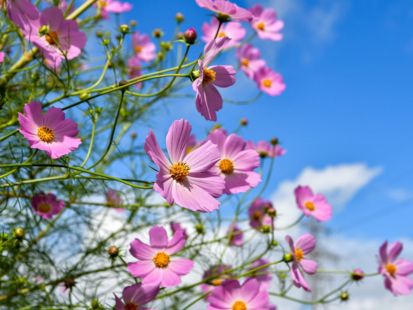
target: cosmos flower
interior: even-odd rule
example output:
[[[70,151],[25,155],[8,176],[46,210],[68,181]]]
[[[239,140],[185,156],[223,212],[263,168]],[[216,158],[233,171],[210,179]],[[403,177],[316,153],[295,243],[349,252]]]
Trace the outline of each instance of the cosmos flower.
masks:
[[[326,221],[332,218],[332,206],[328,202],[326,198],[321,194],[314,194],[310,187],[306,186],[299,186],[294,190],[297,205],[300,210],[307,216],[312,216],[318,221]]]
[[[241,69],[250,79],[254,79],[256,72],[262,67],[266,65],[265,61],[261,57],[260,51],[256,48],[249,44],[245,44],[238,48],[236,55],[239,61]]]
[[[212,142],[208,141],[189,153],[186,152],[190,138],[192,128],[188,121],[184,120],[178,120],[173,122],[167,134],[166,141],[169,158],[165,156],[160,147],[152,130],[146,138],[145,147],[145,151],[152,160],[159,168],[154,189],[159,193],[171,204],[175,203],[180,206],[195,211],[209,212],[218,208],[220,202],[215,198],[222,194],[224,186],[224,181],[219,175],[215,167],[219,159],[219,153],[217,147]]]
[[[100,11],[101,16],[105,19],[109,17],[109,13],[114,13],[118,14],[131,11],[132,7],[132,4],[125,2],[113,0],[98,0],[97,2],[97,6]]]
[[[218,34],[217,38],[227,37],[231,39],[224,44],[223,48],[229,48],[238,46],[241,42],[245,36],[246,30],[242,27],[240,23],[236,22],[229,22],[222,25]],[[206,44],[214,40],[219,24],[218,20],[213,17],[210,23],[204,23],[202,27],[203,36],[202,39]]]
[[[130,253],[139,261],[128,264],[128,270],[133,276],[141,278],[144,286],[148,285],[152,286],[171,287],[179,285],[181,281],[181,277],[189,273],[193,267],[193,263],[190,259],[173,257],[184,247],[186,241],[181,230],[173,235],[172,239],[168,240],[167,232],[163,227],[155,226],[149,230],[150,243],[149,245],[136,238],[131,244]]]
[[[252,18],[251,24],[252,28],[257,32],[258,36],[262,39],[267,39],[271,40],[276,41],[282,40],[283,36],[280,32],[284,26],[283,22],[277,19],[277,15],[274,9],[270,8],[265,9],[260,5],[256,5],[250,9],[250,10],[253,15],[253,20]]]
[[[222,21],[236,20],[241,21],[250,21],[252,18],[252,13],[245,9],[241,8],[237,5],[229,1],[225,0],[196,0],[196,3],[201,7],[209,10],[217,14],[218,19]]]
[[[269,270],[269,266],[267,266],[255,271],[251,274],[248,276],[255,279],[259,282],[261,283],[262,288],[264,288],[268,289],[270,285],[271,279],[272,281],[272,276]],[[252,263],[250,268],[248,269],[250,270],[254,270],[262,266],[264,266],[270,263],[268,260],[261,258]]]
[[[401,253],[403,249],[403,244],[400,242],[395,242],[389,246],[387,241],[381,245],[379,252],[379,265],[378,272],[383,275],[384,279],[385,288],[390,291],[396,296],[410,294],[413,289],[413,280],[408,276],[413,274],[413,262],[398,257]]]
[[[306,291],[312,291],[309,287],[307,282],[304,277],[303,272],[311,275],[316,273],[317,269],[317,263],[314,261],[306,258],[306,255],[312,252],[316,245],[316,239],[310,234],[304,234],[294,243],[292,238],[288,235],[285,237],[290,247],[292,258],[291,275],[294,285],[299,288],[302,288]]]
[[[149,308],[141,307],[155,299],[156,295],[158,294],[160,289],[159,286],[154,286],[142,285],[142,283],[138,283],[140,284],[135,284],[124,288],[122,294],[122,301],[115,293],[115,310],[134,310],[140,309],[145,310],[149,310]]]
[[[0,62],[1,64],[4,60],[5,55],[4,52],[0,52]]]
[[[118,207],[120,207],[123,203],[123,200],[121,196],[119,191],[115,190],[110,188],[110,189],[107,190],[105,194],[106,202],[109,206],[117,208],[118,211],[123,211],[123,209]]]
[[[222,264],[218,265],[214,265],[212,266],[204,272],[202,279],[205,283],[201,284],[201,289],[206,293],[210,292],[211,291],[217,286],[221,285],[225,280],[231,279],[232,275],[230,271],[231,271],[232,267],[229,265]]]
[[[244,237],[243,231],[235,224],[233,223],[230,225],[229,226],[227,234],[229,238],[229,243],[231,246],[235,246],[240,247],[243,245]]]
[[[58,200],[54,194],[49,193],[47,194],[43,193],[39,193],[32,197],[32,206],[36,214],[40,216],[45,219],[51,219],[62,210],[65,206],[65,202],[62,200]]]
[[[216,87],[221,87],[225,88],[231,86],[235,83],[235,78],[236,70],[231,66],[213,66],[209,67],[209,64],[213,59],[223,48],[230,39],[227,37],[223,37],[212,41],[208,44],[206,46],[204,50],[204,59],[198,61],[199,69],[199,75],[193,82],[192,87],[196,94],[196,106],[198,111],[208,120],[216,121],[217,117],[216,112],[222,108],[223,104],[222,98]]]
[[[256,150],[260,157],[261,158],[273,158],[285,155],[287,151],[282,147],[278,144],[275,145],[267,141],[266,141],[260,140],[262,141],[258,141],[255,145],[252,141],[247,142],[249,148],[254,149]]]
[[[135,57],[139,60],[144,62],[148,62],[154,59],[155,59],[156,55],[155,51],[156,49],[155,45],[151,40],[149,36],[145,34],[140,34],[139,32],[135,32],[132,36],[132,43],[133,49],[135,53]]]
[[[181,224],[177,222],[172,222],[170,223],[170,227],[171,229],[173,234],[177,233],[178,231],[182,231],[183,236],[186,241],[188,239],[188,235],[185,228],[183,228]]]
[[[251,227],[259,231],[264,229],[268,229],[272,227],[272,219],[268,212],[269,209],[274,209],[271,201],[265,200],[261,198],[257,198],[251,205],[248,211],[250,221],[249,222]]]
[[[286,87],[280,74],[275,72],[270,68],[266,66],[261,67],[255,72],[254,79],[257,84],[258,88],[262,91],[272,96],[280,95],[284,91]]]
[[[36,31],[31,28],[37,28],[40,14],[37,8],[33,5],[32,1],[28,0],[6,0],[7,8],[7,12],[9,17],[12,22],[25,32]]]
[[[81,143],[81,139],[76,137],[78,133],[77,124],[73,121],[69,119],[65,119],[65,114],[60,108],[51,108],[46,113],[42,113],[42,105],[38,102],[32,102],[24,106],[24,113],[18,113],[18,117],[20,125],[20,132],[28,141],[31,147],[31,148],[38,149],[45,151],[52,159],[56,159],[68,154],[78,148]]]

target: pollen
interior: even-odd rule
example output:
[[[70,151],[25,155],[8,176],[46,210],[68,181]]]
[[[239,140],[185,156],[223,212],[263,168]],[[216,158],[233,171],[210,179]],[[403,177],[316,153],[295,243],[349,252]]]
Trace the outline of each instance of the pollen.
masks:
[[[136,45],[135,47],[134,45],[134,50],[136,54],[138,54],[142,52],[143,48],[141,45]]]
[[[218,33],[218,37],[220,38],[227,37],[226,33],[222,31]]]
[[[39,208],[37,208],[39,212],[44,213],[49,213],[51,210],[51,206],[49,204],[45,203],[41,203],[38,207]]]
[[[310,211],[314,211],[315,209],[315,205],[312,201],[308,201],[304,203],[305,208],[309,210]]]
[[[208,84],[216,80],[216,72],[213,70],[208,68],[204,68],[203,71],[203,82],[204,84]]]
[[[396,265],[391,263],[387,263],[385,267],[386,271],[393,277],[394,277],[397,271],[397,267]]]
[[[264,31],[266,27],[265,28],[265,24],[264,22],[260,22],[256,24],[257,29],[261,31]]]
[[[124,310],[138,310],[138,305],[134,304],[136,303],[131,303],[129,302],[124,305]]]
[[[295,248],[294,253],[294,255],[297,261],[301,261],[304,257],[304,253],[302,249],[300,248]]]
[[[264,79],[262,82],[262,85],[267,88],[270,88],[272,85],[272,80],[268,79]]]
[[[234,165],[232,161],[228,159],[225,158],[220,161],[218,167],[219,165],[219,168],[223,174],[228,175],[232,174],[234,171]]]
[[[241,61],[241,66],[246,67],[250,66],[249,65],[249,59],[245,58],[242,58]]]
[[[237,302],[236,300],[232,306],[232,310],[247,310],[247,306],[245,302],[241,301],[238,300]]]
[[[173,179],[178,182],[183,182],[189,174],[190,170],[189,166],[186,164],[182,162],[176,162],[178,163],[174,163],[170,168],[170,171],[169,171],[172,178]]]
[[[46,41],[51,45],[57,45],[59,42],[58,36],[57,32],[53,31],[49,31],[45,36]]]
[[[168,266],[170,262],[170,256],[167,254],[163,252],[159,252],[153,257],[153,261],[156,267],[159,268],[164,268],[168,267]]]
[[[55,135],[53,130],[45,126],[38,127],[37,134],[40,140],[44,142],[49,143],[53,142],[55,138]]]

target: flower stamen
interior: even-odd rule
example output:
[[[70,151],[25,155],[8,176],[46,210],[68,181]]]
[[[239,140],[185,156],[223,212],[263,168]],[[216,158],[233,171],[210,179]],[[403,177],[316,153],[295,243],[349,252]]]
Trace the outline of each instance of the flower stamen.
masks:
[[[37,134],[40,140],[44,142],[49,143],[53,142],[55,139],[55,135],[53,130],[45,126],[38,127]]]
[[[38,207],[38,211],[42,213],[49,213],[51,210],[51,206],[49,204],[45,203],[41,203]]]
[[[245,302],[241,301],[237,300],[239,301],[234,302],[234,304],[232,306],[232,310],[247,310],[247,306]]]
[[[172,178],[173,179],[176,181],[181,183],[181,182],[185,181],[186,177],[189,175],[190,169],[188,165],[182,162],[178,162],[176,163],[175,163],[171,166],[169,171]]]
[[[272,80],[268,79],[264,79],[262,82],[262,85],[267,88],[270,88],[272,85]]]
[[[170,262],[170,256],[164,252],[159,252],[153,257],[153,261],[156,267],[159,268],[164,268],[168,267],[168,266]]]
[[[204,68],[203,71],[203,82],[204,84],[208,84],[216,80],[216,72],[213,70],[208,68]]]
[[[53,31],[49,31],[46,35],[45,33],[45,40],[51,45],[57,45],[59,42],[58,36],[57,32]]]
[[[308,201],[304,203],[305,208],[309,210],[310,211],[314,211],[315,209],[315,205],[312,201]]]
[[[300,248],[295,248],[294,251],[294,255],[297,261],[301,261],[304,257],[304,253],[302,249]]]
[[[258,29],[261,31],[264,31],[265,29],[265,23],[263,22],[259,22],[259,24],[258,22],[256,26],[257,28]]]
[[[232,174],[234,171],[234,165],[232,161],[228,159],[225,158],[220,161],[218,167],[219,165],[219,168],[223,174],[228,175]]]
[[[390,276],[394,277],[397,271],[397,267],[396,265],[391,263],[387,263],[385,266],[386,271],[390,274]]]

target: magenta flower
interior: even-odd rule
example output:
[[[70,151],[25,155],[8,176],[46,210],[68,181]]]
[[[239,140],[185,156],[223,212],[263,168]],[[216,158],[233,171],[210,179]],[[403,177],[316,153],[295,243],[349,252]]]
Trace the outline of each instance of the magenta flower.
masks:
[[[251,13],[253,14],[253,18],[251,22],[251,25],[261,39],[267,39],[271,40],[276,41],[282,40],[283,36],[280,32],[284,25],[283,21],[277,20],[277,15],[274,9],[270,8],[265,9],[260,5],[256,5],[250,9]]]
[[[138,239],[131,242],[130,253],[139,261],[128,264],[128,270],[133,276],[141,278],[144,286],[148,285],[152,286],[171,287],[179,285],[182,280],[179,278],[189,273],[193,267],[193,263],[190,259],[173,257],[173,255],[180,251],[185,245],[185,239],[181,230],[173,235],[172,239],[168,240],[167,232],[163,227],[157,226],[153,226],[149,232],[150,240],[150,245],[144,243]]]
[[[227,135],[221,131],[215,131],[213,134],[209,135],[209,140],[215,144],[216,144],[221,155],[217,167],[222,177],[225,181],[225,187],[224,192],[227,194],[234,194],[248,191],[248,190],[257,186],[261,180],[261,175],[254,171],[260,164],[259,156],[256,151],[247,147],[247,143],[240,137],[235,134]]]
[[[173,234],[178,233],[180,231],[181,231],[185,240],[189,239],[188,238],[188,235],[185,228],[183,228],[181,224],[176,222],[172,222],[170,223],[170,227],[171,229]]]
[[[264,92],[272,96],[280,95],[284,91],[286,87],[280,74],[275,72],[271,68],[264,66],[257,70],[254,79],[257,84],[259,89]]]
[[[4,60],[5,55],[4,52],[0,52],[0,62],[1,64]]]
[[[328,202],[326,198],[321,194],[314,194],[310,187],[306,186],[299,186],[294,190],[297,205],[300,210],[302,210],[305,215],[314,217],[318,221],[326,221],[331,219],[332,215],[332,206]]]
[[[118,14],[131,11],[132,7],[132,4],[125,2],[113,0],[98,0],[97,2],[97,6],[100,11],[101,16],[106,19],[109,15],[109,13],[114,13]]]
[[[268,229],[272,227],[272,219],[270,215],[268,215],[268,209],[274,209],[271,201],[265,200],[261,198],[257,198],[251,205],[248,211],[250,221],[249,222],[251,227],[257,230]]]
[[[221,285],[225,280],[231,279],[231,272],[230,272],[232,268],[230,265],[220,264],[221,265],[216,265],[212,266],[204,272],[202,279],[204,283],[200,285],[203,292],[207,293],[211,291],[217,286]]]
[[[238,280],[227,280],[221,285],[214,288],[207,298],[208,302],[208,310],[222,310],[226,309],[231,310],[263,310],[270,309],[269,298],[268,291],[262,289],[259,282],[254,279],[248,279],[241,285]]]
[[[401,254],[404,245],[400,242],[396,242],[390,245],[390,249],[388,249],[388,244],[386,240],[381,246],[379,250],[379,267],[378,272],[382,274],[385,280],[384,279],[385,288],[390,291],[396,296],[410,294],[413,289],[413,280],[408,275],[413,274],[413,262],[403,259],[397,257]]]
[[[180,206],[194,211],[209,212],[217,209],[220,203],[216,198],[222,194],[224,186],[224,181],[219,175],[215,166],[219,159],[219,153],[217,147],[212,142],[208,141],[189,153],[186,152],[190,138],[192,128],[188,121],[184,120],[179,120],[173,122],[168,132],[166,140],[169,158],[166,158],[159,145],[153,132],[151,130],[146,139],[145,146],[145,151],[152,160],[159,168],[154,189],[159,193],[171,204],[175,203]]]
[[[261,283],[261,287],[267,289],[269,288],[271,280],[272,280],[272,276],[269,270],[269,266],[265,266],[267,267],[262,267],[262,268],[253,272],[250,276],[252,278],[256,279],[257,281]],[[249,270],[253,270],[266,265],[270,263],[268,260],[261,258],[252,263],[250,268],[249,269]]]
[[[243,244],[244,240],[244,236],[243,232],[236,224],[232,223],[233,224],[229,225],[228,233],[227,233],[229,240],[229,245],[234,246],[241,247]]]
[[[265,66],[266,64],[264,60],[261,57],[260,51],[256,48],[249,44],[244,44],[238,49],[236,54],[240,64],[242,70],[250,79],[254,79],[256,73],[260,68]]]
[[[141,285],[143,284],[141,283],[129,286],[128,286],[123,289],[122,296],[123,302],[115,293],[115,310],[149,310],[149,308],[141,307],[155,299],[156,296],[159,292],[160,287],[156,286]]]
[[[139,32],[135,32],[132,37],[132,41],[133,49],[135,53],[135,57],[141,61],[148,62],[154,59],[156,56],[155,50],[156,50],[155,44],[151,41],[149,36],[145,34],[140,34]]]
[[[194,80],[192,87],[196,94],[196,106],[198,111],[208,120],[216,121],[217,117],[215,113],[222,108],[223,100],[216,87],[221,87],[225,88],[231,86],[235,83],[235,78],[236,70],[231,66],[214,66],[208,67],[209,64],[218,53],[222,50],[224,46],[231,39],[224,37],[212,41],[208,44],[206,46],[204,50],[204,59],[199,61],[199,77]]]
[[[317,269],[317,263],[314,261],[306,258],[306,255],[312,252],[316,245],[316,239],[310,234],[303,234],[294,244],[292,238],[287,234],[286,239],[289,244],[291,251],[293,261],[291,268],[291,275],[294,285],[299,288],[302,288],[306,291],[311,291],[304,277],[303,272],[311,275],[316,273]]]
[[[217,38],[227,37],[231,39],[224,44],[223,48],[229,48],[238,46],[241,42],[245,36],[246,30],[242,27],[240,23],[236,22],[229,22],[222,25],[218,34]],[[204,23],[202,27],[203,36],[202,39],[206,44],[214,40],[219,23],[216,18],[212,18],[211,23]]]
[[[38,102],[32,102],[24,106],[24,114],[18,112],[18,117],[20,125],[20,132],[28,141],[31,147],[31,148],[38,149],[45,151],[52,159],[56,159],[68,154],[78,148],[81,143],[81,139],[76,137],[78,133],[77,124],[73,121],[69,119],[65,119],[65,114],[60,108],[51,108],[46,113],[42,114],[42,105]]]
[[[196,0],[196,3],[202,8],[207,9],[216,13],[218,18],[223,21],[233,20],[244,21],[250,21],[252,18],[252,13],[245,9],[241,8],[237,5],[229,1],[225,0]]]
[[[32,206],[36,214],[40,216],[45,219],[50,219],[60,212],[65,206],[65,202],[62,200],[58,200],[56,196],[50,193],[47,194],[41,193],[32,196]]]
[[[10,20],[25,32],[29,32],[37,25],[39,18],[39,13],[38,9],[34,6],[30,0],[6,0],[7,6],[7,12]]]

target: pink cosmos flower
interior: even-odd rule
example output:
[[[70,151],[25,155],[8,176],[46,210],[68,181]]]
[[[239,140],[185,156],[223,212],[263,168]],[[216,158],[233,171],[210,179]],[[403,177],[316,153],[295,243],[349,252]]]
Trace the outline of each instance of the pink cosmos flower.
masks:
[[[390,245],[388,250],[388,244],[386,240],[381,246],[379,250],[379,267],[378,272],[382,274],[385,280],[384,279],[385,288],[390,291],[396,296],[410,294],[413,289],[413,280],[408,276],[413,273],[413,262],[403,259],[397,257],[401,254],[404,245],[400,242],[396,242]]]
[[[256,48],[249,44],[244,44],[238,49],[236,54],[240,64],[242,70],[250,79],[254,79],[255,74],[260,68],[265,66],[266,64],[264,60],[261,57],[260,51]]]
[[[142,74],[142,68],[140,60],[138,56],[136,55],[135,55],[128,60],[128,74],[130,78],[137,78],[141,76]],[[134,86],[139,89],[142,87],[142,83],[138,83],[134,84]]]
[[[273,205],[271,201],[265,200],[261,198],[257,198],[251,205],[248,211],[250,221],[249,222],[251,227],[257,230],[267,229],[272,227],[272,218],[269,216],[267,211],[270,209],[273,209]]]
[[[232,223],[229,227],[227,235],[228,235],[229,239],[229,245],[234,246],[241,247],[243,244],[244,240],[244,236],[243,232],[236,224]]]
[[[145,34],[140,34],[139,32],[135,32],[132,36],[132,43],[135,54],[136,57],[141,61],[148,62],[154,59],[156,56],[155,50],[156,50],[155,44],[151,41],[149,36]]]
[[[282,40],[283,36],[280,31],[284,26],[284,22],[277,19],[277,15],[274,9],[270,8],[265,9],[260,5],[256,5],[250,9],[250,10],[253,15],[253,20],[252,18],[251,25],[253,29],[255,29],[258,35],[262,39],[267,39],[271,40],[276,41]]]
[[[227,37],[231,39],[222,47],[225,48],[229,48],[238,46],[241,42],[245,36],[246,30],[242,27],[240,23],[236,22],[229,22],[222,25],[218,34],[217,38]],[[202,27],[203,36],[202,39],[206,44],[214,40],[219,24],[218,20],[213,17],[210,23],[204,23]]]
[[[274,145],[270,143],[267,141],[260,141],[255,144],[251,142],[249,142],[249,147],[250,147],[256,150],[261,158],[266,158],[268,157],[273,158],[285,155],[286,151],[285,149],[278,144]]]
[[[224,186],[224,181],[219,175],[215,166],[219,159],[219,153],[216,145],[209,141],[205,143],[188,153],[186,152],[191,133],[192,128],[188,121],[184,120],[177,120],[170,126],[166,139],[167,148],[169,155],[169,159],[165,156],[160,147],[152,130],[146,138],[145,147],[145,151],[152,160],[159,168],[154,189],[158,192],[171,204],[175,203],[180,206],[195,211],[209,212],[217,209],[220,203],[216,198],[222,194]]]
[[[32,1],[28,0],[6,0],[7,6],[7,12],[10,19],[15,24],[24,31],[29,32],[39,19],[39,12],[36,7],[32,3]]]
[[[216,265],[212,266],[204,272],[202,279],[205,283],[201,284],[201,288],[203,292],[207,293],[211,291],[217,286],[221,285],[225,280],[231,279],[231,275],[230,270],[233,268],[229,265],[221,264],[220,265]]]
[[[225,0],[196,0],[196,3],[201,7],[212,11],[216,13],[218,18],[223,21],[233,20],[244,21],[250,21],[252,18],[252,13],[245,9],[241,8],[237,5],[229,1]]]
[[[152,286],[171,287],[179,285],[182,280],[179,278],[189,273],[193,267],[193,263],[190,259],[173,257],[173,255],[180,251],[185,245],[185,239],[181,230],[173,235],[172,239],[168,240],[167,232],[163,227],[157,226],[153,226],[149,232],[150,240],[150,245],[146,244],[136,238],[131,244],[130,253],[139,261],[128,264],[128,269],[131,274],[136,277],[142,278],[142,284],[145,286]]]
[[[209,140],[215,144],[216,144],[221,155],[218,163],[217,164],[217,168],[225,182],[225,188],[224,192],[227,194],[232,194],[244,192],[257,186],[261,180],[261,175],[254,171],[260,164],[258,153],[254,150],[247,147],[247,143],[240,137],[235,134],[227,135],[222,131],[215,131],[213,135],[209,135]]]
[[[305,215],[314,217],[318,221],[326,221],[331,219],[332,215],[332,208],[325,197],[320,194],[314,194],[310,187],[306,186],[299,186],[294,190],[297,205],[300,210],[302,210]]]
[[[30,30],[24,29],[23,27],[23,31],[28,40],[30,41],[40,49],[44,56],[47,64],[56,70],[65,58],[69,60],[76,58],[81,54],[82,50],[86,44],[87,39],[85,33],[81,32],[75,20],[66,20],[63,15],[62,11],[57,7],[50,7],[41,12],[40,19],[33,22]]]
[[[68,154],[78,148],[81,143],[81,139],[76,137],[78,133],[77,124],[73,121],[69,119],[65,119],[65,114],[60,108],[51,108],[46,113],[42,114],[42,105],[38,102],[32,102],[24,106],[24,114],[18,112],[18,117],[20,125],[20,132],[28,141],[31,147],[31,148],[38,149],[45,151],[52,159],[56,159]]]
[[[40,216],[45,219],[50,219],[60,212],[65,206],[65,202],[62,200],[58,200],[54,194],[49,193],[47,194],[43,193],[39,193],[32,197],[32,206],[36,214]]]
[[[267,289],[269,288],[272,278],[272,276],[269,270],[269,266],[260,269],[254,272],[250,277],[255,279],[259,282],[261,283],[261,287]],[[251,264],[251,266],[248,270],[253,270],[259,267],[264,266],[270,263],[268,260],[261,258]]]
[[[217,117],[216,112],[222,108],[223,100],[216,87],[221,87],[225,88],[231,86],[235,83],[235,78],[236,70],[231,66],[214,66],[208,67],[209,64],[218,53],[222,50],[224,46],[231,39],[224,37],[212,41],[208,44],[206,46],[204,50],[204,59],[198,61],[200,76],[194,80],[192,87],[196,94],[196,106],[198,111],[208,120],[216,121]]]
[[[178,233],[178,231],[182,231],[183,236],[186,241],[188,239],[188,235],[185,228],[183,228],[181,224],[176,222],[172,222],[170,223],[170,227],[171,229],[173,234]]]
[[[255,74],[254,79],[257,84],[258,88],[262,91],[272,96],[280,95],[284,91],[286,87],[280,74],[275,72],[271,68],[264,66],[257,70]]]
[[[303,272],[311,275],[316,273],[317,269],[317,264],[315,261],[305,258],[307,254],[311,253],[314,249],[316,245],[316,239],[310,234],[303,234],[294,244],[292,238],[288,235],[285,237],[290,247],[293,260],[291,270],[291,275],[293,283],[296,287],[301,288],[301,287],[306,291],[311,291],[304,277]]]
[[[131,11],[132,8],[132,4],[125,2],[113,0],[98,0],[97,2],[97,6],[100,11],[101,16],[106,19],[109,17],[109,13],[114,13],[118,14]]]
[[[156,295],[158,294],[160,289],[158,286],[154,286],[142,285],[142,283],[128,286],[123,289],[122,296],[123,301],[114,293],[115,299],[115,310],[149,310],[149,308],[141,307],[155,299]]]
[[[265,310],[270,309],[269,298],[268,291],[262,289],[259,282],[254,279],[248,279],[241,285],[238,280],[227,280],[221,285],[214,288],[207,298],[208,302],[208,310],[222,310],[226,309],[231,310],[238,310],[242,309],[255,310]]]
[[[117,208],[116,210],[122,212],[123,210],[122,208],[118,208],[123,204],[123,200],[121,196],[119,191],[112,189],[108,189],[105,194],[106,202],[109,206]]]
[[[5,55],[4,52],[0,52],[0,62],[1,64],[4,60]]]

